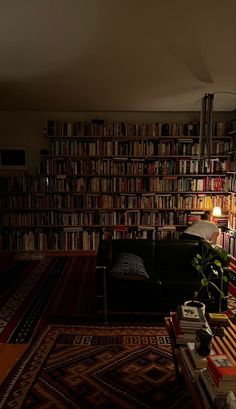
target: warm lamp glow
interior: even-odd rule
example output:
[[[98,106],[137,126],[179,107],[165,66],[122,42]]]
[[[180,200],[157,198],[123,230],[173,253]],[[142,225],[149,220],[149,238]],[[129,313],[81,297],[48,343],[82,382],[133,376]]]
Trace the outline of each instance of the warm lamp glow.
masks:
[[[213,210],[212,214],[214,217],[218,217],[222,215],[221,208],[216,206],[216,207],[213,208]]]

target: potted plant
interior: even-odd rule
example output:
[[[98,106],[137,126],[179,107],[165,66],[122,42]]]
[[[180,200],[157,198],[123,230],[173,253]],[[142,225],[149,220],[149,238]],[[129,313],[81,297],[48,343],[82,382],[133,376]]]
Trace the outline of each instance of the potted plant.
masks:
[[[228,280],[227,276],[224,273],[224,269],[228,264],[229,260],[229,256],[227,252],[218,245],[214,245],[208,241],[204,241],[202,244],[202,249],[201,254],[197,253],[192,260],[192,266],[196,269],[199,274],[200,280],[200,284],[199,289],[194,292],[191,302],[194,303],[194,301],[201,302],[207,305],[216,304],[216,301],[218,301],[218,312],[221,312],[222,308],[222,299],[226,298],[224,291],[224,285]]]

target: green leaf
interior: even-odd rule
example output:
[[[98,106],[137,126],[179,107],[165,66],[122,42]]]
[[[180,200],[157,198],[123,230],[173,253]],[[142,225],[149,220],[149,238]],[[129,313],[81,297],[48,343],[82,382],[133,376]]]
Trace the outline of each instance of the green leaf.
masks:
[[[201,281],[202,286],[206,287],[207,286],[209,282],[206,278],[202,278]]]
[[[218,260],[216,259],[213,261],[216,266],[221,267],[222,265],[222,263]]]

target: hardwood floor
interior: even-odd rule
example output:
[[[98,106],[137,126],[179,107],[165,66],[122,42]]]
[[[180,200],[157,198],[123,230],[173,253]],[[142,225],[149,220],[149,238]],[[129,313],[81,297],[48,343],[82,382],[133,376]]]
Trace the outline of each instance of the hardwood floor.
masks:
[[[20,358],[24,352],[27,348],[29,344],[12,344],[0,343],[0,385],[13,367]]]

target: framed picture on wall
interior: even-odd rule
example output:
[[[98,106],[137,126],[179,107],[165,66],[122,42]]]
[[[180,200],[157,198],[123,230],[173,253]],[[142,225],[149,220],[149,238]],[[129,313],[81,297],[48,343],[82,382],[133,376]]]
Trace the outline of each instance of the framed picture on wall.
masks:
[[[15,169],[26,169],[28,165],[27,164],[27,151],[25,147],[19,147],[13,146],[15,147],[0,147],[0,168]]]

